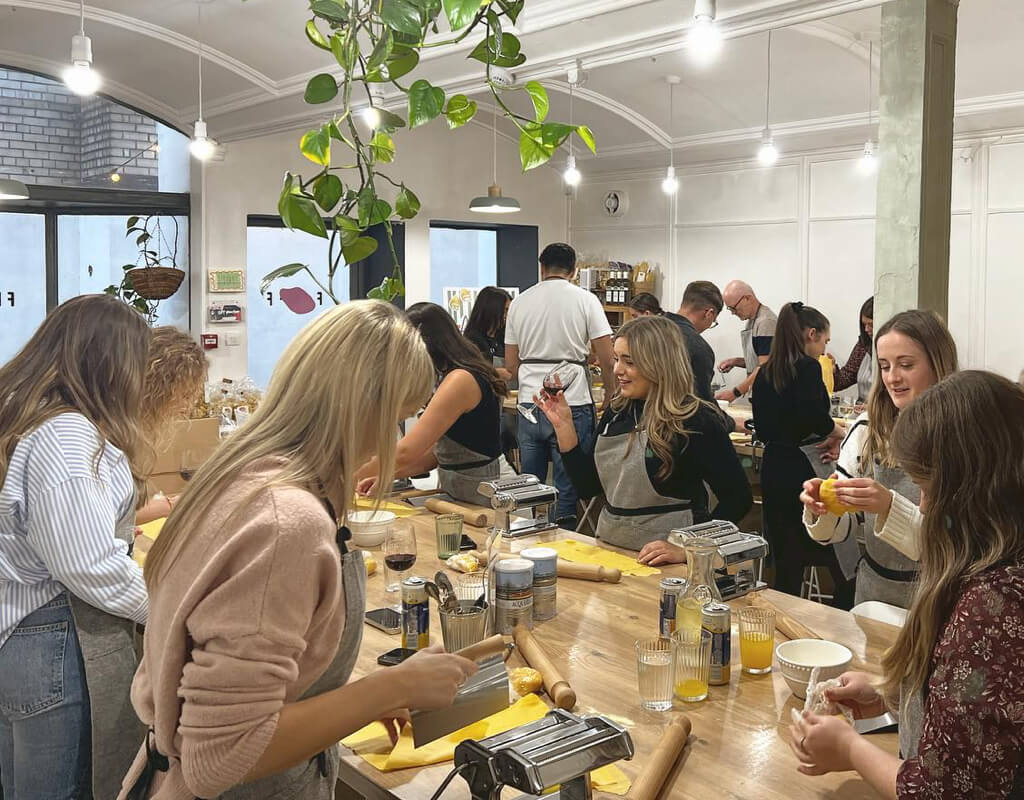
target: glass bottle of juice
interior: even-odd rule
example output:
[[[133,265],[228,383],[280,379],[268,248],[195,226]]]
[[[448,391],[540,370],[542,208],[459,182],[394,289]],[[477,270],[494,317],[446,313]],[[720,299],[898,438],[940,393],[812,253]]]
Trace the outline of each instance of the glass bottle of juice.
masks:
[[[722,598],[714,579],[714,561],[718,553],[718,548],[712,540],[704,538],[695,538],[687,541],[684,546],[688,567],[688,579],[686,589],[681,593],[677,602],[676,615],[676,630],[685,629],[696,631],[698,636],[702,628],[704,607],[713,602],[722,602]]]

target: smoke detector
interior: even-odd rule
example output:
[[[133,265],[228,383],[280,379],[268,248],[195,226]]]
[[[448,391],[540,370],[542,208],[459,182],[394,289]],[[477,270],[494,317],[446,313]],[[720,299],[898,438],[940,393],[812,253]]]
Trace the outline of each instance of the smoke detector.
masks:
[[[516,82],[516,78],[514,74],[508,70],[504,68],[496,66],[491,66],[490,71],[490,78],[493,84],[505,89],[513,87]]]

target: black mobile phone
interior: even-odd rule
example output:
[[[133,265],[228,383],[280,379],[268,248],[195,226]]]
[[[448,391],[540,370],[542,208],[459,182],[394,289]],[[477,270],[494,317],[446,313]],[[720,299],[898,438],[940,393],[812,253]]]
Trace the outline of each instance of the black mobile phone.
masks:
[[[468,534],[463,533],[460,546],[460,551],[467,551],[476,550],[477,546],[473,539],[467,535]]]
[[[365,612],[365,619],[366,623],[378,629],[390,634],[398,634],[401,630],[401,615],[394,608],[380,608]]]
[[[382,666],[393,666],[401,663],[408,658],[414,655],[418,651],[402,648],[396,648],[377,657],[377,663]]]

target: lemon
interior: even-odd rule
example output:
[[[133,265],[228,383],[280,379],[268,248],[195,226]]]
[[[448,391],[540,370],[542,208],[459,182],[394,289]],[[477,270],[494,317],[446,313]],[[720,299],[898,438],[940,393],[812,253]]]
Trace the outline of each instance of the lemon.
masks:
[[[819,492],[820,499],[830,513],[840,516],[846,513],[856,513],[859,509],[843,504],[837,499],[835,485],[837,480],[831,478],[823,481],[820,487]]]
[[[364,550],[362,553],[367,576],[373,575],[376,571],[378,567],[378,564],[372,553]]]

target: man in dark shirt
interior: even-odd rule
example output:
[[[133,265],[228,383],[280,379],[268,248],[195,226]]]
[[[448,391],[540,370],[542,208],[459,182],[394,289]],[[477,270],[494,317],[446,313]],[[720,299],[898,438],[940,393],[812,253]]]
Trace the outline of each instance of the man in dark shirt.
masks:
[[[690,359],[694,377],[696,394],[702,399],[715,404],[711,386],[715,367],[715,355],[713,350],[701,334],[705,331],[718,325],[717,318],[725,305],[720,291],[713,283],[706,281],[694,281],[686,287],[678,313],[665,312],[665,316],[677,324],[682,332]]]

